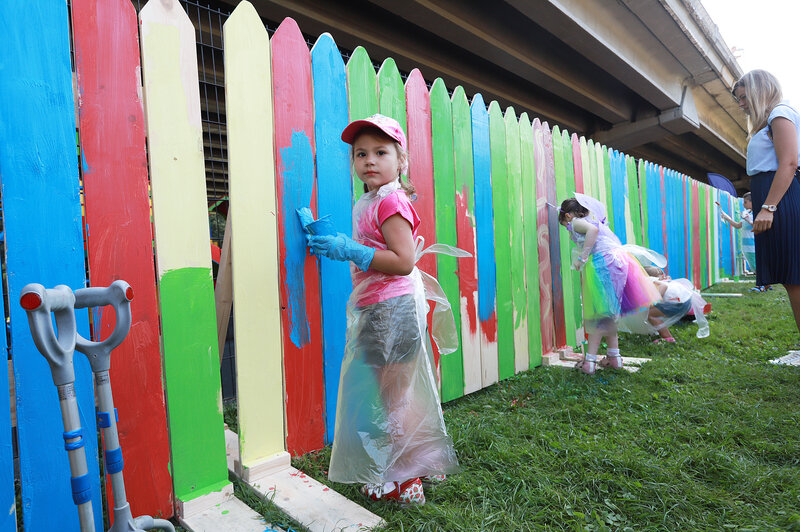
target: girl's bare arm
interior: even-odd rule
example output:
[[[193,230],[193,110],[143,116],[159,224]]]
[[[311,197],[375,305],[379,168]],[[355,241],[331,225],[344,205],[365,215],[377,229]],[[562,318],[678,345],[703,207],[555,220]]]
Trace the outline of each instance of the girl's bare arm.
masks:
[[[576,218],[572,220],[572,225],[575,231],[586,235],[582,256],[584,263],[588,258],[595,244],[600,230],[595,226],[582,218]]]
[[[385,220],[381,227],[381,232],[389,249],[383,250],[376,250],[369,268],[385,273],[395,275],[409,275],[415,266],[415,249],[411,224],[399,214],[394,214]]]

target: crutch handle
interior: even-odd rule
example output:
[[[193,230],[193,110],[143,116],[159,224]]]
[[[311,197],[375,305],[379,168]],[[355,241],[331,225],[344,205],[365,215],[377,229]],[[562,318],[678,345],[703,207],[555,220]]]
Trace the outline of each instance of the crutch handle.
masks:
[[[64,285],[59,285],[52,289],[45,289],[43,285],[36,283],[30,283],[23,288],[20,298],[20,304],[24,310],[29,311],[37,310],[44,306],[49,312],[53,312],[71,309],[75,301],[72,291]]]
[[[110,306],[114,308],[116,320],[114,329],[108,338],[100,342],[95,342],[88,340],[77,334],[76,349],[88,357],[93,373],[110,370],[110,359],[111,351],[120,345],[129,333],[132,321],[130,303],[133,298],[133,290],[129,284],[122,280],[117,280],[107,287],[94,287],[75,290],[75,308]]]
[[[20,305],[26,310],[33,341],[37,348],[49,363],[54,383],[58,386],[74,382],[73,352],[75,348],[77,331],[73,307],[75,300],[72,290],[63,284],[46,290],[40,283],[30,283],[23,288],[20,298]],[[58,336],[53,327],[53,322],[50,313],[54,313]]]
[[[127,304],[133,299],[133,289],[128,283],[122,280],[117,280],[107,287],[91,287],[79,289],[74,292],[76,309],[104,306],[108,305]]]

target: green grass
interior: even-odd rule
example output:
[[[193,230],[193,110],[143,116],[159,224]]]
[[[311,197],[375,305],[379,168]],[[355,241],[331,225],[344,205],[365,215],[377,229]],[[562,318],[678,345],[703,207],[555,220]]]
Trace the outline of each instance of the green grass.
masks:
[[[743,298],[707,298],[714,308],[709,317],[711,337],[695,339],[696,326],[686,322],[671,327],[678,344],[654,345],[643,336],[622,335],[622,355],[653,358],[638,373],[604,370],[592,377],[562,368],[538,368],[443,406],[447,427],[454,440],[463,469],[436,488],[426,490],[427,505],[413,508],[364,501],[355,486],[326,481],[330,448],[293,459],[293,465],[384,518],[390,531],[563,530],[800,530],[800,368],[775,366],[767,362],[797,345],[798,337],[785,292],[780,286],[767,293],[748,292],[753,283],[728,283],[715,286],[710,292],[742,292]]]
[[[361,497],[356,486],[327,481],[330,447],[293,459],[294,466],[386,519],[385,531],[511,531],[550,530],[601,531],[726,530],[749,531],[800,530],[800,368],[775,366],[767,362],[797,347],[798,337],[785,292],[780,286],[766,293],[749,292],[754,283],[725,283],[714,286],[709,292],[745,294],[737,298],[707,297],[714,307],[709,317],[711,337],[695,339],[696,326],[685,322],[670,328],[679,343],[653,345],[647,337],[623,334],[620,340],[622,355],[653,358],[638,373],[604,370],[590,377],[562,368],[538,368],[444,405],[444,416],[463,468],[438,487],[426,490],[427,505],[405,509],[393,504],[371,503]],[[271,504],[258,499],[238,481],[234,481],[235,495],[282,529],[298,531],[303,528]],[[236,403],[224,404],[224,421],[237,431]]]

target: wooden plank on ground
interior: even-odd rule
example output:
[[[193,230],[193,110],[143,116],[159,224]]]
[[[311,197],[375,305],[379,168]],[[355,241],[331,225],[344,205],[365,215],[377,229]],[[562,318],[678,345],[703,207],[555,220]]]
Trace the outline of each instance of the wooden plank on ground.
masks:
[[[380,517],[372,513],[328,487],[290,466],[287,459],[283,464],[270,471],[265,471],[258,477],[251,479],[248,487],[258,497],[275,505],[283,512],[302,525],[310,532],[353,532],[369,530],[382,526],[384,522]],[[234,473],[237,469],[238,454],[236,434],[229,430],[225,434],[228,447],[228,462],[230,471]]]
[[[471,393],[481,388],[481,326],[479,318],[477,245],[475,191],[471,116],[469,104],[463,87],[459,86],[454,89],[451,99],[454,158],[454,171],[456,202],[456,224],[458,247],[470,253],[471,257],[458,258],[459,291],[460,297],[462,353],[463,361],[463,394]],[[438,79],[434,83],[435,90],[446,92],[442,79]]]
[[[242,1],[223,25],[230,207],[225,239],[230,242],[233,300],[235,312],[236,389],[242,475],[247,476],[285,451],[282,363],[281,343],[273,340],[281,337],[281,319],[278,279],[278,254],[270,50],[268,34],[255,9],[248,1]]]
[[[482,95],[476,94],[473,98],[470,109],[471,113],[472,143],[475,192],[475,212],[477,232],[477,243],[476,247],[478,275],[479,319],[481,323],[481,389],[498,381],[498,336],[496,298],[496,276],[494,228],[493,216],[491,152],[489,129],[489,116]]]
[[[530,368],[528,345],[528,321],[525,279],[525,245],[524,234],[525,224],[523,206],[522,173],[522,159],[520,135],[520,126],[513,107],[508,107],[504,115],[504,122],[506,137],[507,177],[507,203],[509,238],[508,242],[509,254],[512,322],[514,353],[514,372],[519,373]]]
[[[84,244],[82,235],[78,167],[76,156],[75,113],[70,57],[69,14],[62,0],[44,0],[33,3],[23,0],[0,1],[0,44],[3,55],[0,65],[0,167],[3,203],[4,240],[16,400],[17,430],[23,528],[32,531],[79,531],[78,511],[72,499],[68,460],[62,435],[64,430],[57,394],[48,364],[33,343],[26,314],[19,303],[21,290],[27,283],[36,282],[50,288],[62,283],[74,289],[85,286]],[[103,527],[91,369],[86,358],[79,355],[74,360],[76,378],[75,389],[79,407],[83,413],[82,424],[96,530],[102,531]],[[13,482],[8,461],[1,463],[2,501],[7,502],[2,515],[14,516]],[[77,315],[77,331],[88,339],[89,329],[86,312]],[[6,423],[2,444],[8,449],[11,427]],[[14,530],[14,520],[4,517],[2,530]]]
[[[510,218],[508,206],[509,199],[507,149],[505,126],[502,110],[496,100],[489,103],[489,125],[492,199],[494,220],[494,245],[496,272],[497,341],[498,345],[498,379],[504,379],[514,375],[515,364],[513,322],[513,306],[511,280]]]
[[[306,206],[316,215],[316,193],[315,189],[313,99],[310,52],[296,21],[286,17],[272,37],[274,116],[277,175],[280,289],[282,313],[287,442],[288,451],[294,455],[320,449],[324,444],[324,412],[320,294],[317,259],[308,252],[305,236],[295,210]]]
[[[317,195],[318,217],[329,216],[337,231],[351,235],[353,185],[349,177],[350,167],[349,147],[339,136],[348,123],[348,115],[345,67],[340,53],[331,35],[326,33],[318,38],[311,52],[315,116],[314,122],[317,158],[317,187],[325,193]],[[319,262],[321,294],[322,334],[325,410],[325,443],[333,442],[341,365],[344,353],[347,323],[346,306],[352,287],[349,262],[323,260]]]
[[[652,359],[647,358],[629,357],[624,357],[624,364],[623,369],[631,373],[639,371],[643,365]],[[561,367],[574,370],[576,362],[575,360],[570,360],[562,359],[560,360],[555,360],[549,365],[559,367]],[[597,371],[618,371],[616,370],[610,369],[597,365]]]
[[[224,496],[216,500],[207,508],[197,513],[179,518],[179,523],[188,532],[218,532],[222,531],[229,532],[284,532],[281,528],[267,523],[262,516],[234,496],[231,489],[225,492]]]
[[[431,131],[436,211],[436,237],[438,242],[457,247],[459,243],[457,233],[460,221],[456,209],[456,189],[454,159],[454,139],[452,105],[445,85],[441,78],[437,78],[431,87],[430,94]],[[463,350],[465,346],[459,288],[459,258],[439,254],[437,261],[438,280],[451,305],[460,346],[453,352],[440,357],[441,381],[441,397],[444,402],[464,395],[464,369]],[[409,121],[411,121],[411,99],[409,99]]]
[[[125,474],[126,496],[133,513],[169,517],[174,513],[169,445],[164,392],[162,388],[158,309],[155,278],[143,110],[139,84],[140,62],[137,16],[133,5],[127,0],[72,0],[73,29],[78,87],[80,93],[79,108],[87,247],[91,286],[104,287],[119,279],[128,281],[136,295],[131,303],[132,323],[128,338],[115,350],[111,360],[111,382],[119,418],[117,427],[126,462]],[[97,312],[94,331],[95,340],[108,337],[114,330],[116,318],[113,312]]]
[[[523,271],[525,286],[524,303],[526,307],[527,325],[527,350],[528,356],[527,367],[532,368],[542,364],[542,342],[540,312],[539,264],[538,251],[538,215],[537,208],[534,136],[533,129],[527,113],[522,113],[519,119],[521,160],[521,204],[522,208],[521,219],[524,229],[523,234],[525,254]]]
[[[186,502],[230,487],[226,471],[217,337],[209,238],[205,174],[194,27],[177,0],[150,0],[141,11],[140,16],[145,110],[149,155],[157,270],[161,316],[163,357],[175,497],[179,501]]]

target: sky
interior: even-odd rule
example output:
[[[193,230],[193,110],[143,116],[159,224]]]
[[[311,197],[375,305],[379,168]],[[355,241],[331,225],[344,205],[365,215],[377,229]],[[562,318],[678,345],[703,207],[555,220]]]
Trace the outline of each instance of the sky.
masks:
[[[744,73],[759,68],[769,71],[777,77],[782,87],[784,98],[800,105],[800,0],[700,0],[718,28],[727,46],[732,49]]]

